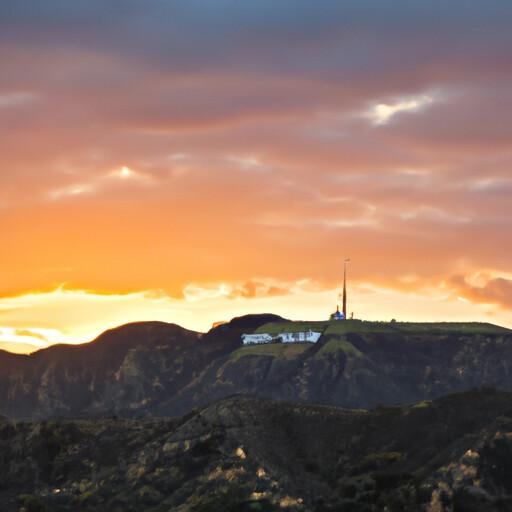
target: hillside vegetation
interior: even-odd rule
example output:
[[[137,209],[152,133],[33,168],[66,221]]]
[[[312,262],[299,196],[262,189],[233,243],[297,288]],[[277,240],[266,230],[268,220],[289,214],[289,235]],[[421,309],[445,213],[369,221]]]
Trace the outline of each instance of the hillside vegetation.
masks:
[[[16,512],[22,507],[28,512],[63,512],[79,510],[85,512],[245,512],[253,511],[328,512],[500,512],[512,510],[512,482],[510,476],[512,453],[512,394],[477,391],[447,397],[418,405],[362,411],[274,402],[244,397],[232,397],[178,419],[69,421],[28,423],[0,422],[0,504],[2,512]]]
[[[343,321],[285,321],[271,322],[264,324],[257,329],[256,333],[267,333],[275,335],[285,332],[292,332],[311,331],[320,332],[324,334],[367,333],[403,333],[426,334],[432,333],[459,334],[497,334],[510,333],[509,329],[488,323],[470,322],[432,322],[428,323],[408,322],[377,322],[357,320],[347,320]]]
[[[91,343],[78,346],[54,346],[27,356],[0,352],[0,416],[28,419],[62,417],[118,416],[137,417],[152,415],[176,416],[234,394],[241,393],[279,400],[362,408],[432,399],[448,393],[483,386],[512,391],[512,331],[491,324],[368,322],[353,320],[338,322],[291,322],[274,315],[249,315],[220,326],[203,335],[174,325],[158,322],[136,323],[108,331]],[[308,330],[318,330],[323,333],[318,343],[242,346],[242,333]]]

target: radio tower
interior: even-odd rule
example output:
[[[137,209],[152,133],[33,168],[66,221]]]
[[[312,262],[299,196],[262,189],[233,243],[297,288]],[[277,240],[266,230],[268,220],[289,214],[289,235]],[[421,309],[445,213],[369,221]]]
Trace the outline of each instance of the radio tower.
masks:
[[[346,258],[344,261],[344,269],[343,290],[343,307],[342,312],[343,310],[344,319],[347,319],[347,300],[346,279],[346,274],[347,262],[350,262],[350,258]]]

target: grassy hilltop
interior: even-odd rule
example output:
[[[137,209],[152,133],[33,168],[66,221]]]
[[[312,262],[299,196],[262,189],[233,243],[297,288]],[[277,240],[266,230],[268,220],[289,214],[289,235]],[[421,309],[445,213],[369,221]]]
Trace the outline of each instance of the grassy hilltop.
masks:
[[[349,334],[370,335],[401,335],[405,334],[413,336],[437,335],[497,335],[511,333],[509,329],[488,323],[468,322],[438,322],[434,323],[402,322],[385,322],[354,320],[347,320],[343,321],[282,321],[265,323],[253,332],[260,334],[266,333],[276,336],[282,333],[312,331],[322,333],[320,354],[340,350],[347,354],[351,354],[359,357],[363,355],[361,351],[356,348],[347,340],[345,335]],[[232,353],[232,357],[237,359],[246,355],[265,355],[276,357],[294,358],[300,355],[310,347],[313,343],[287,344],[272,343],[270,344],[254,345],[243,347]]]
[[[254,331],[258,333],[267,333],[275,335],[285,332],[298,332],[310,330],[323,333],[324,335],[354,333],[413,333],[417,334],[434,333],[486,334],[500,334],[512,331],[503,327],[488,323],[470,322],[387,322],[356,320],[346,320],[342,321],[287,321],[266,323]]]

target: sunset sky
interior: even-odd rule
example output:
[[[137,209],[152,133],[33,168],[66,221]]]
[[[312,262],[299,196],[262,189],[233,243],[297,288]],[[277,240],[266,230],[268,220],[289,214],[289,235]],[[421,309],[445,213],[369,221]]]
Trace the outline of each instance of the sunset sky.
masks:
[[[450,0],[422,2],[407,0],[176,0],[47,0],[39,2],[0,1],[0,346],[20,342],[42,347],[57,342],[88,342],[106,328],[136,320],[164,320],[199,330],[244,313],[273,312],[294,319],[325,319],[337,306],[344,256],[350,256],[349,312],[362,319],[486,321],[512,327],[512,4],[502,0]]]

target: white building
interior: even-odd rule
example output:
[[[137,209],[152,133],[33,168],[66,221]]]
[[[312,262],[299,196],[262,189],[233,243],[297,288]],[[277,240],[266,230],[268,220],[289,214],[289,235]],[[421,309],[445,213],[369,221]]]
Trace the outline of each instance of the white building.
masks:
[[[306,343],[304,342],[316,343],[321,336],[321,332],[314,332],[310,330],[309,331],[297,332],[286,332],[273,336],[270,334],[265,333],[259,334],[242,334],[242,341],[244,345],[259,344],[265,344],[274,342],[291,343]]]
[[[272,335],[268,334],[242,334],[242,341],[244,345],[257,344],[263,344],[272,342],[274,339]]]
[[[321,332],[314,332],[310,330],[303,332],[297,332],[279,333],[278,339],[284,343],[290,343],[305,342],[316,343],[321,336]]]

